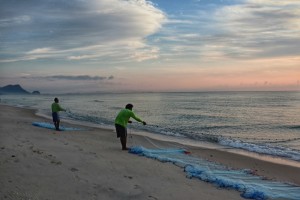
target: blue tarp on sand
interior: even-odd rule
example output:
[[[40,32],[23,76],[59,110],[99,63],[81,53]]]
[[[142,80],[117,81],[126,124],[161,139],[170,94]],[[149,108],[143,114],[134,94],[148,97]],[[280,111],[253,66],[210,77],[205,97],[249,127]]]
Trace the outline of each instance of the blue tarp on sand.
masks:
[[[32,125],[35,126],[44,128],[51,129],[55,130],[55,126],[52,124],[44,122],[33,122]],[[78,128],[68,127],[61,126],[59,127],[60,131],[74,131],[83,130]]]
[[[149,149],[139,146],[130,148],[129,152],[135,154],[158,160],[162,162],[170,162],[180,167],[184,168],[188,178],[192,178],[194,177],[207,182],[214,184],[219,187],[235,189],[240,192],[242,197],[249,199],[263,200],[268,199],[279,199],[300,200],[300,187],[284,183],[267,180],[261,177],[255,175],[249,170],[234,170],[212,162],[188,155],[186,151],[182,149]]]

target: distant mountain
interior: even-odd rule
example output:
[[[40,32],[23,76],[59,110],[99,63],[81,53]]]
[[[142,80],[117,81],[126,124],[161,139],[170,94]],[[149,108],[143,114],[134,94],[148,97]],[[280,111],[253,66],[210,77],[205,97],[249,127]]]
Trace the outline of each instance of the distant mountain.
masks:
[[[18,84],[16,85],[9,85],[2,87],[0,87],[0,94],[29,94],[31,93],[25,90],[19,85]]]

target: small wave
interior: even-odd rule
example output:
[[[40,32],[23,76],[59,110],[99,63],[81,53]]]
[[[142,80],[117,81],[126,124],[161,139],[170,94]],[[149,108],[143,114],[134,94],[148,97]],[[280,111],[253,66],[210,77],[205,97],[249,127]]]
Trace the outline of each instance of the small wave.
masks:
[[[278,125],[280,126],[276,126],[275,128],[284,129],[296,130],[300,129],[300,125]]]
[[[300,125],[294,125],[290,126],[287,126],[287,128],[294,129],[300,129]]]
[[[297,161],[300,161],[300,151],[283,147],[277,147],[265,144],[257,144],[249,143],[238,140],[231,139],[225,138],[221,138],[223,139],[219,139],[219,144],[223,145],[224,146],[228,146],[240,149],[243,149],[252,152],[269,155],[281,157]]]
[[[152,133],[154,133],[168,136],[183,137],[185,136],[181,135],[183,134],[177,133],[169,129],[158,127],[160,126],[154,125],[150,125],[148,124],[147,126],[139,127],[139,129]],[[135,128],[137,128],[136,126]]]
[[[180,138],[186,138],[191,139],[197,141],[202,141],[214,143],[218,143],[220,135],[215,135],[203,133],[195,132],[191,131],[187,131],[183,129],[161,127],[157,125],[149,125],[149,124],[146,126],[138,126],[140,127],[134,126],[134,128],[135,128],[152,133],[164,135],[168,136],[172,136]],[[211,127],[212,129],[214,128],[212,127]]]
[[[68,112],[67,115],[67,117],[73,120],[84,122],[93,123],[93,124],[102,125],[106,125],[113,124],[113,122],[105,119],[105,118],[98,117],[91,115],[84,115],[72,112]]]
[[[100,103],[104,102],[105,101],[99,100],[93,100],[93,102]]]

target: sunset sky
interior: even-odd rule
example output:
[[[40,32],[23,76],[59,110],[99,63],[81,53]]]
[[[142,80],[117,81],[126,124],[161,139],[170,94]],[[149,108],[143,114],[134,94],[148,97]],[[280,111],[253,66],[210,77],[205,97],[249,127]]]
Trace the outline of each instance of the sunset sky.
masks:
[[[29,91],[37,90],[46,93],[113,91],[185,91],[272,90],[300,90],[300,0],[154,0],[150,1],[138,0],[0,0],[0,86],[11,84],[20,84]]]

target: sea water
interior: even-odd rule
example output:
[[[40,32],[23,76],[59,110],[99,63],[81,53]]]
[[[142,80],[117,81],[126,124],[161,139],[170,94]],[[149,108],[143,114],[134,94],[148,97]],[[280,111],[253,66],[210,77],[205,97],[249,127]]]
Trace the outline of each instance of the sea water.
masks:
[[[39,113],[51,117],[51,105],[55,97],[60,98],[60,105],[69,111],[61,113],[62,120],[71,120],[92,125],[114,129],[114,120],[120,109],[124,108],[127,103],[132,103],[134,106],[133,110],[141,119],[147,122],[147,127],[137,123],[129,124],[130,129],[137,132],[141,131],[159,135],[164,135],[181,140],[188,140],[196,142],[203,142],[212,143],[228,147],[292,160],[300,162],[300,92],[207,92],[187,93],[112,93],[90,94],[31,95],[0,95],[1,103],[11,105],[37,109]]]

